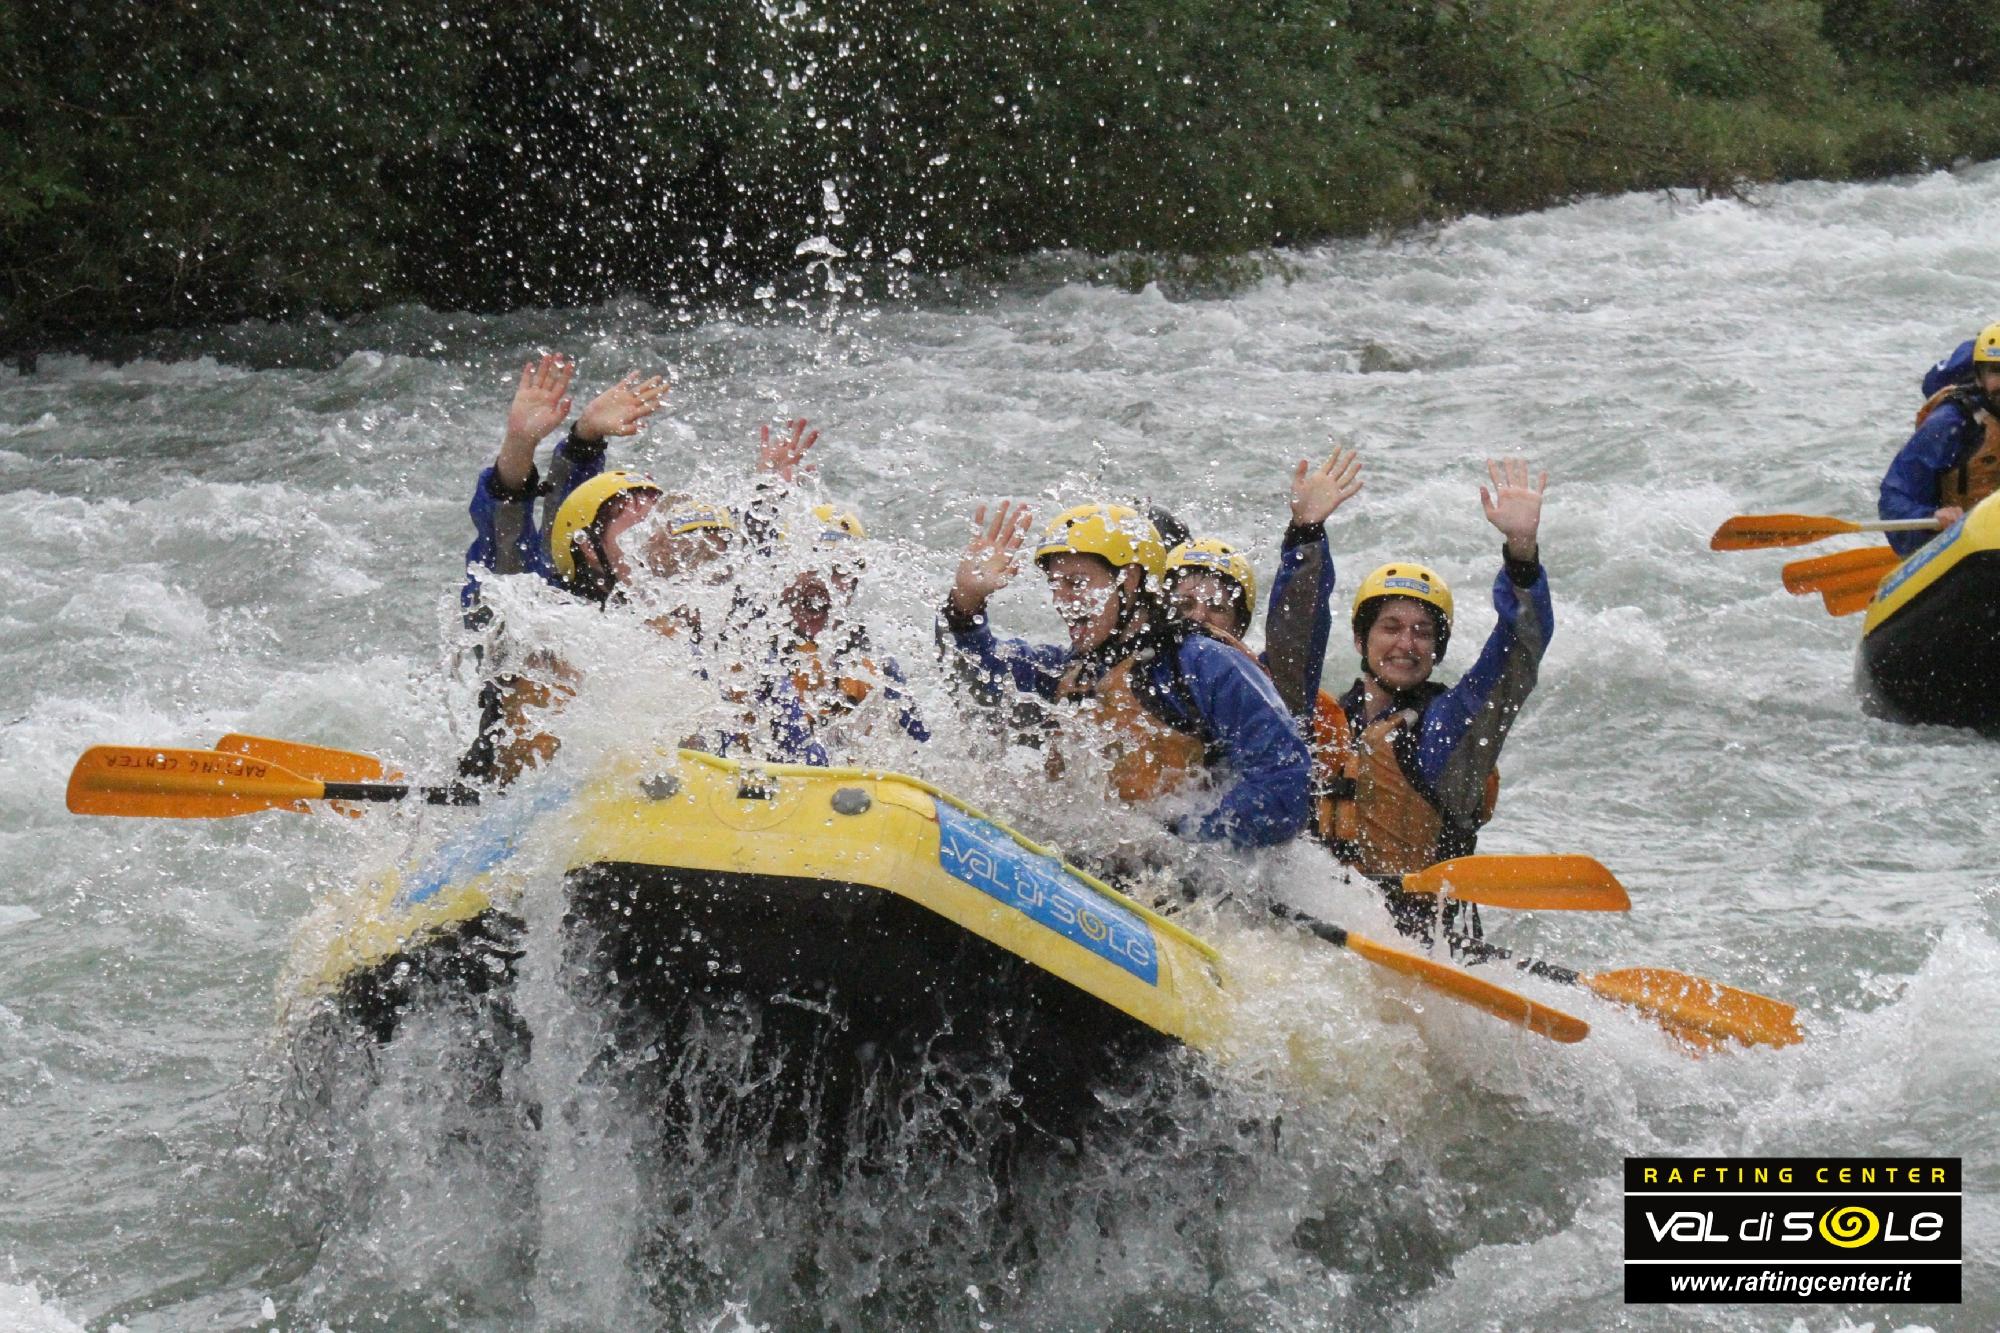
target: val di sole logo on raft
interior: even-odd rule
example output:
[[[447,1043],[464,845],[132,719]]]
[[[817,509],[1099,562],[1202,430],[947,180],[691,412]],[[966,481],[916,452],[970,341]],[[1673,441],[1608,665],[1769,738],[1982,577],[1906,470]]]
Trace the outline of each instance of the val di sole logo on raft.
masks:
[[[1028,852],[997,827],[940,803],[938,811],[940,837],[939,861],[945,871],[1152,985],[1158,985],[1158,952],[1151,928],[1143,918],[1071,877],[1054,860]]]
[[[1628,1303],[1959,1303],[1962,1269],[1960,1158],[1628,1158],[1624,1167],[1625,1298]]]

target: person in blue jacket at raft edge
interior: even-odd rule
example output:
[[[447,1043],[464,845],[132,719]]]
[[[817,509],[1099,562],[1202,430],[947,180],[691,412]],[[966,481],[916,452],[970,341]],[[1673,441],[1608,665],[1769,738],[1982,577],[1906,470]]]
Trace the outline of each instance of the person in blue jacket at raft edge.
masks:
[[[569,414],[573,361],[547,353],[523,369],[497,460],[480,474],[469,511],[476,529],[461,599],[468,628],[488,628],[492,617],[479,598],[484,575],[531,573],[571,594],[607,605],[641,567],[664,577],[685,572],[727,553],[739,526],[722,506],[667,495],[650,477],[603,470],[606,437],[635,435],[668,392],[664,378],[629,375],[593,400],[555,451],[548,483],[539,482],[534,450]],[[460,765],[460,779],[505,786],[526,767],[548,760],[557,742],[534,725],[529,713],[549,710],[565,689],[566,668],[543,653],[535,662],[554,682],[518,672],[494,676],[481,684],[479,731]],[[777,758],[824,765],[827,761],[797,700],[777,691],[758,701],[767,707]],[[764,431],[757,467],[787,479],[814,440],[796,420],[789,436]],[[624,551],[622,538],[664,501],[671,505],[644,551]],[[537,499],[543,501],[546,529],[533,512]],[[701,637],[698,623],[661,628],[686,629]]]
[[[523,367],[494,462],[478,475],[469,509],[476,534],[466,553],[466,578],[459,595],[466,627],[495,633],[491,608],[483,604],[481,590],[485,576],[530,573],[558,587],[565,582],[551,564],[544,529],[570,494],[602,473],[608,435],[635,435],[668,391],[664,378],[629,375],[591,402],[554,452],[546,485],[535,463],[536,448],[568,415],[575,362],[558,354],[546,353]],[[505,785],[526,765],[546,760],[554,743],[526,726],[526,709],[546,709],[554,698],[551,685],[521,672],[504,672],[481,680],[476,737],[458,765],[461,780]],[[543,521],[537,522],[536,502],[543,506]],[[483,660],[485,644],[475,650]]]
[[[1435,572],[1413,562],[1395,561],[1371,572],[1356,590],[1351,625],[1362,674],[1338,700],[1322,694],[1313,721],[1314,832],[1342,862],[1384,881],[1475,851],[1478,829],[1491,818],[1498,793],[1497,762],[1500,750],[1534,685],[1554,624],[1547,574],[1539,559],[1539,522],[1547,474],[1532,482],[1525,460],[1488,461],[1493,490],[1479,488],[1485,516],[1503,534],[1503,565],[1492,586],[1497,622],[1474,665],[1449,688],[1431,679],[1450,642],[1454,605],[1449,588]],[[1427,938],[1437,902],[1386,886],[1400,929]],[[1444,925],[1453,926],[1457,904],[1449,905]]]
[[[2000,351],[2000,324],[1993,324],[1925,375],[1926,401],[1918,413],[1915,432],[1890,463],[1879,490],[1878,517],[1885,519],[1936,518],[1940,529],[1948,528],[2000,485]],[[1884,534],[1898,555],[1908,556],[1934,537],[1934,533],[1920,530]]]
[[[1172,820],[1169,830],[1192,841],[1225,841],[1242,849],[1276,845],[1294,838],[1307,823],[1309,762],[1305,745],[1264,671],[1250,656],[1170,614],[1160,598],[1167,551],[1154,523],[1128,506],[1098,503],[1072,507],[1051,520],[1033,553],[1070,635],[1068,646],[996,639],[986,619],[987,600],[1015,577],[1031,512],[1005,501],[990,515],[984,505],[975,513],[975,534],[962,559],[938,622],[940,635],[991,695],[1005,689],[1091,710],[1106,736],[1114,792],[1125,801],[1141,802],[1207,781],[1224,789],[1211,809]]]

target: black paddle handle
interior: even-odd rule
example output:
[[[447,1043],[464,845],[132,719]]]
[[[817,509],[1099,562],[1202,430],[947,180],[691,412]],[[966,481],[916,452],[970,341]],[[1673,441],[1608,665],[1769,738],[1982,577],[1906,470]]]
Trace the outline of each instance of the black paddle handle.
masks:
[[[1272,903],[1268,905],[1272,914],[1281,919],[1301,924],[1317,937],[1344,949],[1348,944],[1348,933],[1344,928],[1317,919],[1278,903]]]
[[[461,784],[439,787],[413,787],[407,784],[328,782],[323,784],[323,799],[375,802],[395,802],[407,799],[414,795],[431,804],[450,805],[471,805],[480,803],[480,794],[477,789]]]
[[[1580,983],[1580,974],[1574,970],[1542,960],[1518,957],[1508,950],[1480,939],[1453,934],[1448,937],[1454,950],[1481,961],[1505,960],[1528,972],[1563,984],[1576,985]]]

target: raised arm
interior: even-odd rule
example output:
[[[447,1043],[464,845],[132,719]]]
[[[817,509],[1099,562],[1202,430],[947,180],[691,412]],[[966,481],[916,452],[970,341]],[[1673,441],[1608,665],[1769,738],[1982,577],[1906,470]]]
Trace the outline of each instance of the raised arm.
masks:
[[[975,674],[980,685],[991,688],[1005,682],[1018,691],[1049,695],[1068,658],[1067,650],[1057,645],[1033,645],[1021,640],[996,640],[986,619],[986,605],[992,595],[1008,585],[1019,572],[1021,550],[1034,515],[1025,504],[1005,500],[994,510],[983,504],[974,513],[974,533],[962,557],[939,619],[939,634]]]
[[[1518,563],[1535,563],[1538,559],[1538,533],[1542,502],[1548,480],[1547,471],[1541,472],[1538,482],[1532,478],[1528,464],[1522,458],[1488,460],[1487,465],[1493,489],[1490,495],[1486,486],[1480,486],[1480,499],[1487,519],[1505,538],[1505,558]]]
[[[799,418],[792,420],[775,435],[768,424],[760,426],[760,446],[754,469],[761,474],[769,474],[787,485],[794,483],[799,472],[813,470],[810,465],[801,465],[819,439],[820,431],[810,428],[809,419]]]
[[[480,473],[469,509],[476,534],[466,553],[468,575],[460,596],[468,617],[484,617],[479,608],[478,570],[504,574],[528,572],[547,575],[547,563],[532,514],[538,482],[533,456],[541,440],[566,418],[570,405],[569,391],[575,365],[560,354],[546,353],[523,367],[508,413],[501,446],[493,464]]]
[[[496,484],[505,494],[520,494],[534,474],[534,453],[541,441],[567,418],[572,401],[569,392],[576,364],[558,353],[547,353],[524,366],[508,414],[502,442],[493,467]]]
[[[1323,465],[1315,469],[1303,458],[1294,469],[1290,495],[1290,521],[1282,539],[1279,566],[1272,583],[1267,612],[1265,658],[1280,696],[1294,718],[1310,718],[1316,705],[1332,623],[1331,597],[1335,586],[1335,571],[1324,526],[1333,513],[1362,489],[1361,463],[1355,450],[1338,447]]]
[[[1008,586],[1019,573],[1021,549],[1033,516],[1028,505],[1004,500],[989,516],[989,507],[983,504],[976,509],[973,519],[974,533],[956,570],[947,605],[950,614],[968,620],[983,615],[989,597]]]
[[[1539,666],[1555,627],[1547,574],[1539,561],[1538,526],[1547,473],[1531,484],[1526,462],[1488,463],[1494,491],[1481,487],[1481,499],[1489,520],[1504,534],[1503,566],[1492,587],[1498,620],[1476,660],[1458,682],[1425,709],[1418,744],[1418,770],[1435,788],[1445,813],[1464,824],[1475,819],[1484,797],[1486,778],[1496,765],[1505,739],[1538,679]]]
[[[643,378],[637,370],[630,372],[591,401],[575,424],[572,435],[582,445],[602,445],[611,437],[629,437],[638,433],[648,419],[662,406],[670,388],[666,378],[657,375]]]
[[[544,526],[553,521],[554,514],[571,491],[602,472],[609,438],[634,436],[662,404],[670,386],[662,376],[642,377],[634,370],[592,400],[552,456],[547,477]]]

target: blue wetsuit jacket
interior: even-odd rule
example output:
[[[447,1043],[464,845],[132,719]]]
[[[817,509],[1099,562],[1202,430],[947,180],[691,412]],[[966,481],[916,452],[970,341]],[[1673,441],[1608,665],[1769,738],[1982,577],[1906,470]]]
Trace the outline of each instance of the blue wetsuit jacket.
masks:
[[[1949,355],[1932,366],[1926,373],[1922,381],[1922,392],[1926,401],[1940,390],[1962,380],[1969,379],[1973,366],[1972,358],[1975,340],[1969,339],[1962,343]]]
[[[1983,427],[1956,397],[1940,403],[1894,457],[1881,483],[1877,515],[1884,519],[1930,518],[1942,504],[1939,479],[1959,466],[1983,440]],[[1909,555],[1937,534],[1921,530],[1884,534],[1899,555]]]
[[[1272,846],[1290,840],[1303,829],[1309,816],[1309,755],[1269,678],[1243,654],[1197,632],[1163,642],[1179,644],[1174,656],[1160,655],[1142,667],[1150,687],[1141,696],[1158,700],[1160,721],[1201,739],[1210,771],[1230,775],[1220,801],[1206,813],[1177,820],[1169,827],[1178,835],[1194,841],[1226,841],[1238,847]],[[940,631],[992,689],[1003,686],[1051,700],[1074,656],[1067,647],[996,639],[983,616],[962,620],[948,609],[940,616]]]
[[[605,462],[605,443],[580,441],[572,431],[558,446],[552,458],[548,486],[542,486],[538,470],[532,467],[519,492],[507,492],[499,483],[496,467],[490,466],[481,472],[469,509],[476,535],[465,556],[469,574],[461,593],[461,605],[470,615],[478,605],[479,571],[488,570],[500,574],[532,573],[555,585],[560,582],[549,553],[545,532],[563,501],[578,486],[600,474]],[[544,500],[538,519],[534,501]]]

